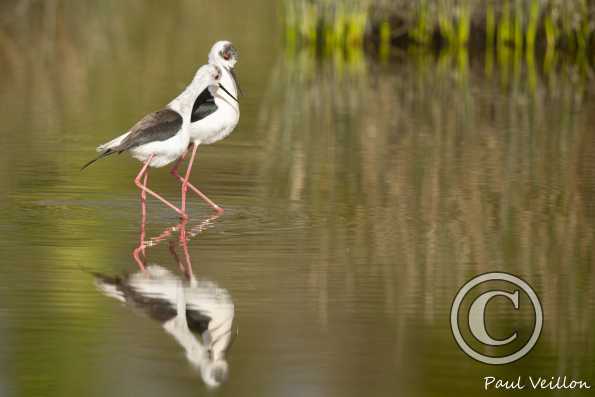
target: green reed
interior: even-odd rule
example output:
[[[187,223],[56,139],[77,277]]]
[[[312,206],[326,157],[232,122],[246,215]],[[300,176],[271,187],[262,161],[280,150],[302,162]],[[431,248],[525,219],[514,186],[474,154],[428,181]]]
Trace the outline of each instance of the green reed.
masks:
[[[420,0],[413,2],[402,0],[389,1],[385,0],[285,0],[285,15],[286,41],[292,45],[310,45],[342,49],[374,43],[380,53],[386,53],[391,44],[400,45],[430,47],[442,46],[453,47],[469,46],[473,43],[483,42],[488,49],[496,48],[499,52],[504,47],[514,48],[515,57],[525,52],[534,52],[539,48],[545,51],[556,51],[562,49],[572,53],[587,54],[594,41],[595,24],[590,20],[590,16],[595,10],[595,2],[587,0],[484,0]],[[485,37],[485,40],[470,40],[474,36]]]
[[[335,48],[359,46],[363,44],[367,24],[369,19],[370,2],[365,0],[357,1],[341,1],[337,2],[325,0],[316,1],[296,0],[287,0],[285,4],[285,28],[287,41],[292,45],[298,43],[314,46],[321,43],[330,48]]]

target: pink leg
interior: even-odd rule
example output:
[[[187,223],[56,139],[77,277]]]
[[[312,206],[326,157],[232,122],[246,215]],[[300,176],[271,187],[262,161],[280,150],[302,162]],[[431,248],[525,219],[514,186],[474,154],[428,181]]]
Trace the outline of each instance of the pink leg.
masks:
[[[142,184],[141,177],[146,173],[148,173],[148,167],[154,155],[150,155],[139,173],[134,180],[136,185],[140,188],[142,192],[145,192],[151,195],[161,201],[166,205],[175,211],[180,215],[182,219],[187,219],[187,216],[185,212],[173,205],[173,204],[162,197]]]
[[[188,147],[187,151],[181,156],[178,159],[175,163],[173,167],[170,172],[173,175],[178,178],[181,178],[180,174],[179,176],[177,169],[178,171],[179,166],[181,163],[186,157],[188,153],[188,149],[194,144],[190,144]]]
[[[190,148],[195,146],[191,143],[183,154],[175,163],[170,172],[172,175],[181,181],[184,182],[184,178],[183,178],[179,175],[178,170],[179,167],[182,162],[186,157]],[[185,203],[185,192],[182,186],[182,195],[183,195],[182,200],[183,206]]]
[[[140,256],[141,252],[145,251],[144,250],[144,243],[141,243],[138,247],[134,249],[132,254],[135,261],[139,267],[141,271],[145,272],[145,266],[143,261]]]
[[[145,228],[146,222],[146,193],[143,189],[141,192],[141,224],[140,239],[138,247],[133,250],[132,254],[135,261],[143,273],[145,270],[144,260],[140,257],[142,256],[146,260],[145,251],[146,246],[145,241],[146,232]],[[147,187],[146,186],[148,181],[148,173],[145,173],[143,180],[143,186]]]
[[[177,178],[183,183],[182,190],[182,208],[185,209],[186,196],[186,192],[189,187],[199,198],[200,198],[204,201],[216,211],[220,214],[224,212],[224,209],[216,204],[197,188],[189,182],[189,178],[192,167],[197,149],[197,145],[192,144],[193,148],[191,157],[189,163],[185,178],[178,174],[178,169],[179,165],[186,155],[185,154],[179,159],[171,170],[171,174]]]
[[[185,211],[186,207],[186,196],[188,187],[189,179],[191,173],[192,167],[195,157],[198,145],[193,144],[192,147],[192,151],[191,155],[186,172],[185,178],[183,179],[182,188],[182,210]]]
[[[186,265],[182,262],[177,254],[176,249],[176,245],[175,241],[171,240],[169,242],[169,250],[178,265],[179,269],[190,279],[193,277],[192,270],[189,253],[187,244],[188,240],[186,236],[186,225],[187,221],[183,220],[177,227],[179,231],[179,244],[183,247]]]
[[[141,254],[145,257],[145,239],[146,233],[145,229],[147,212],[146,207],[146,191],[142,190],[141,193],[141,225],[140,242],[140,246],[142,246]],[[145,173],[143,182],[143,186],[147,187],[148,177],[148,173]]]
[[[185,273],[185,268],[181,261],[180,260],[178,255],[176,251],[176,243],[174,240],[170,240],[168,246],[170,252],[174,258],[177,264],[178,264],[179,270]]]
[[[186,232],[186,224],[184,221],[181,225],[179,237],[180,241],[184,254],[186,264],[185,269],[186,267],[186,275],[189,279],[193,279],[193,274],[191,261],[188,248],[188,240]]]

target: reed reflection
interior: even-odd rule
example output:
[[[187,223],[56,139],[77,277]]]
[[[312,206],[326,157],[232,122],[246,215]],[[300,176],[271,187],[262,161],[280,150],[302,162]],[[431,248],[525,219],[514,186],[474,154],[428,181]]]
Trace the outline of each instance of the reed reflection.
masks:
[[[184,350],[186,358],[199,373],[206,385],[215,387],[227,380],[230,369],[225,356],[234,339],[233,324],[235,308],[229,292],[214,282],[198,278],[194,273],[188,249],[188,241],[208,228],[219,215],[214,215],[188,229],[186,220],[175,226],[166,228],[161,234],[147,240],[142,240],[133,252],[133,257],[140,271],[119,275],[96,274],[96,285],[102,293],[121,302],[159,322],[167,334],[171,336]],[[149,248],[153,248],[161,243],[167,243],[169,251],[177,268],[176,273],[165,266],[147,260]],[[182,247],[182,255],[178,254],[178,247]]]
[[[595,285],[592,268],[594,232],[592,221],[593,183],[594,156],[587,154],[593,145],[592,85],[583,65],[560,61],[552,69],[538,67],[548,60],[505,59],[500,53],[491,69],[480,59],[471,60],[465,50],[435,55],[429,52],[407,53],[408,60],[386,66],[367,59],[365,63],[334,58],[315,58],[306,51],[290,55],[279,64],[269,87],[267,107],[263,105],[261,117],[266,153],[260,177],[269,181],[267,195],[286,201],[320,224],[316,234],[309,230],[300,238],[316,240],[321,259],[308,269],[312,288],[319,298],[320,318],[333,311],[333,284],[346,285],[339,298],[351,301],[361,296],[361,279],[382,280],[377,290],[384,301],[382,309],[404,334],[415,328],[407,314],[413,307],[427,322],[437,326],[458,287],[471,275],[498,269],[515,273],[530,279],[538,287],[547,308],[542,345],[561,354],[568,345],[574,353],[568,363],[578,368],[592,358],[592,352],[584,355],[580,344],[587,344],[590,333],[584,330],[594,322],[592,297]],[[446,331],[439,336],[448,344],[450,336]]]

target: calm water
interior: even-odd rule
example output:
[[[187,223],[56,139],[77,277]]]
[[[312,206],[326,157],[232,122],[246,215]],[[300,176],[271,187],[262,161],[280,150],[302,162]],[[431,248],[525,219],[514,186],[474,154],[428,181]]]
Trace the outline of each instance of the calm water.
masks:
[[[558,61],[545,72],[541,60],[508,64],[459,54],[441,56],[397,53],[385,63],[354,53],[317,58],[309,51],[283,50],[276,2],[226,2],[224,6],[183,0],[173,6],[139,1],[65,4],[58,2],[3,5],[0,9],[0,163],[0,246],[3,260],[0,269],[0,396],[192,396],[199,395],[310,396],[405,395],[409,396],[480,395],[484,376],[566,376],[595,383],[595,250],[595,111],[587,69]],[[96,145],[125,130],[142,115],[163,105],[184,86],[215,40],[229,37],[242,53],[237,72],[244,92],[240,125],[228,140],[199,149],[193,181],[227,210],[222,217],[208,220],[209,210],[193,198],[188,230],[195,229],[187,248],[197,280],[210,280],[229,295],[236,310],[232,333],[238,333],[227,357],[230,378],[221,388],[208,388],[186,359],[182,348],[156,321],[98,291],[92,273],[115,275],[139,272],[130,252],[138,245],[140,216],[137,191],[131,181],[141,165],[127,156],[109,158],[80,173]],[[493,367],[473,361],[458,349],[449,330],[450,305],[458,289],[471,277],[487,271],[511,271],[532,284],[541,299],[545,324],[538,344],[528,356],[509,366]],[[149,262],[178,273],[175,233],[146,250]],[[150,200],[147,234],[152,237],[177,224],[175,213]],[[496,335],[507,337],[511,323],[522,329],[530,326],[530,312],[513,321],[505,301],[497,303],[501,321],[491,324]],[[164,168],[151,172],[151,186],[174,201],[180,189]]]

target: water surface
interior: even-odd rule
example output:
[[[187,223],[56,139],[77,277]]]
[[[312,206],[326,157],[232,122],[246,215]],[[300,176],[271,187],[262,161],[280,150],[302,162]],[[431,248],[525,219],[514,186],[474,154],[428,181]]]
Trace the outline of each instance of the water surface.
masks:
[[[269,1],[196,6],[191,0],[170,5],[107,1],[100,5],[55,2],[2,8],[0,37],[1,81],[0,247],[3,257],[0,282],[0,394],[9,396],[206,395],[456,395],[481,393],[484,376],[570,376],[595,382],[594,310],[595,145],[593,105],[588,69],[560,61],[546,73],[540,60],[500,64],[465,54],[438,57],[427,54],[396,54],[384,63],[360,53],[318,57],[311,51],[284,51],[278,43],[277,11]],[[196,278],[212,281],[228,292],[235,306],[236,340],[228,353],[229,381],[218,389],[208,389],[179,346],[154,320],[100,293],[91,273],[116,274],[139,271],[130,253],[139,243],[140,212],[138,194],[132,182],[141,164],[125,156],[109,158],[80,173],[96,145],[125,130],[141,116],[169,101],[204,61],[213,41],[228,37],[241,51],[238,73],[244,92],[240,125],[228,140],[200,149],[192,180],[227,210],[191,238],[188,248]],[[540,296],[544,310],[544,330],[536,347],[527,357],[507,367],[490,367],[469,359],[455,345],[449,327],[450,304],[459,287],[472,276],[489,271],[513,272],[528,281]],[[150,201],[147,234],[155,236],[179,222],[169,209]],[[168,248],[176,233],[146,250],[148,260],[177,273],[178,264]],[[179,187],[165,169],[151,171],[151,186],[176,201]],[[189,229],[203,223],[211,212],[193,197]],[[504,336],[509,329],[506,321],[493,327]],[[527,312],[514,324],[528,327]]]

